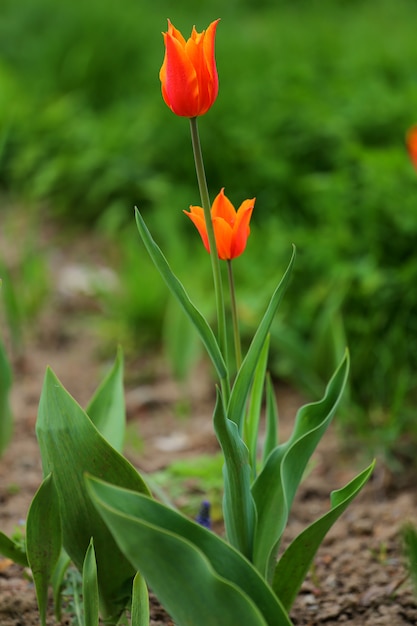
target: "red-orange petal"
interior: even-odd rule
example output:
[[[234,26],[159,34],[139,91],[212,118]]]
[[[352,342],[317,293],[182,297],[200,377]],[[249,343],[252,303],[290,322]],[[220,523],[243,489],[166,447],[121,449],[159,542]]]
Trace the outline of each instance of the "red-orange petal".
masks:
[[[240,207],[237,213],[236,223],[234,224],[231,248],[232,259],[242,254],[246,247],[248,237],[250,233],[250,229],[249,225],[253,210],[255,201],[255,199],[250,200],[245,200]]]
[[[218,255],[221,260],[228,260],[232,258],[232,238],[233,234],[232,227],[225,220],[220,217],[214,217],[213,220],[213,226],[215,235],[216,245]]]
[[[224,189],[223,187],[213,202],[211,212],[213,218],[218,217],[222,218],[232,226],[236,219],[236,211],[233,205],[224,193]]]
[[[163,68],[160,73],[162,84],[162,91],[165,102],[176,115],[188,117],[194,117],[198,111],[198,82],[195,69],[184,48],[180,41],[168,32],[165,37],[166,53]]]
[[[194,206],[190,206],[190,211],[183,210],[184,212],[192,221],[196,227],[200,235],[204,245],[207,251],[210,252],[207,230],[204,215],[204,211],[202,207]]]
[[[411,127],[407,133],[406,141],[409,154],[412,162],[415,168],[417,169],[417,124],[416,126]]]

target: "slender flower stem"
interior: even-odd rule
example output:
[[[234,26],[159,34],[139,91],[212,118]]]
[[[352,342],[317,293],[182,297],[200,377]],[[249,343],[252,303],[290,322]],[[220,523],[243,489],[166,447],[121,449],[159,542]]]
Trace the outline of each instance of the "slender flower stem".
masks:
[[[227,343],[226,320],[222,281],[214,231],[211,215],[211,207],[201,147],[198,130],[197,117],[190,118],[190,125],[192,142],[196,171],[202,206],[204,212],[209,244],[214,286],[216,302],[219,346],[227,366],[228,362],[227,353]],[[228,376],[227,380],[222,380],[221,385],[224,403],[227,404],[230,393],[230,384]]]
[[[235,290],[233,272],[232,265],[232,261],[228,259],[227,263],[229,286],[233,329],[235,352],[236,365],[236,369],[239,370],[242,362],[242,356],[240,335]]]

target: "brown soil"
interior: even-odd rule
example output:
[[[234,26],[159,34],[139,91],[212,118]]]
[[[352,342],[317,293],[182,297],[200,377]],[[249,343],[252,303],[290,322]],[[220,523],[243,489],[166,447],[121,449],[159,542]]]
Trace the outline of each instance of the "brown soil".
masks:
[[[303,586],[292,612],[293,624],[307,626],[348,624],[352,626],[403,626],[417,623],[417,604],[403,564],[400,529],[405,520],[416,520],[417,498],[413,485],[396,490],[391,474],[379,464],[371,482],[330,532],[318,553],[313,568]],[[45,365],[51,365],[60,379],[81,405],[85,405],[100,379],[106,365],[99,357],[96,340],[86,327],[77,323],[77,307],[64,307],[59,300],[43,316],[37,332],[28,344],[24,359],[16,369],[12,401],[15,420],[13,440],[0,462],[0,529],[7,534],[11,534],[26,516],[30,501],[41,480],[41,466],[34,428]],[[144,444],[140,451],[128,444],[127,455],[139,469],[149,472],[164,467],[175,459],[216,452],[217,445],[211,429],[212,385],[204,370],[189,383],[188,390],[192,403],[192,418],[177,419],[174,408],[180,396],[177,386],[156,362],[153,383],[139,383],[132,364],[126,394],[130,434],[137,432]],[[300,489],[285,537],[286,542],[329,507],[329,491],[339,488],[367,463],[347,456],[334,432],[329,431],[316,453],[314,468]],[[40,624],[30,573],[0,557],[0,626],[30,626]],[[287,388],[278,388],[283,433],[288,432],[301,399]],[[170,618],[152,598],[152,625],[172,624]],[[47,626],[55,623],[51,609]],[[68,616],[60,625],[68,625],[72,622]]]

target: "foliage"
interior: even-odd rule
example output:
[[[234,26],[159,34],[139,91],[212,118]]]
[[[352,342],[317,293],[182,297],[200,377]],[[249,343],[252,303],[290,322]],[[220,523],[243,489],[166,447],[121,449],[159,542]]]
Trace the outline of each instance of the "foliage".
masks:
[[[417,222],[415,212],[416,180],[404,154],[403,139],[407,128],[416,121],[417,93],[414,72],[417,61],[413,25],[417,7],[409,0],[397,1],[394,12],[390,1],[363,2],[231,3],[226,7],[218,1],[199,8],[199,22],[222,14],[217,41],[221,93],[203,131],[207,172],[216,190],[226,183],[233,198],[250,197],[257,192],[257,209],[253,218],[260,244],[251,244],[262,260],[265,249],[283,262],[288,241],[296,242],[300,252],[295,284],[283,308],[294,322],[289,336],[278,324],[271,330],[276,336],[275,373],[299,383],[302,371],[304,385],[315,393],[339,360],[345,335],[352,351],[351,401],[357,408],[349,411],[348,426],[370,438],[374,432],[383,448],[390,449],[413,426],[409,410],[416,398],[415,378],[416,360],[415,284],[417,271],[414,250]],[[164,108],[155,80],[162,58],[162,44],[152,34],[164,29],[169,6],[164,0],[151,8],[126,0],[122,12],[114,1],[62,2],[58,13],[52,0],[2,2],[0,34],[1,183],[4,189],[48,204],[74,224],[95,221],[111,232],[129,219],[132,206],[137,203],[161,243],[173,246],[183,262],[174,240],[186,247],[189,228],[175,226],[171,234],[172,216],[195,201],[195,182],[181,125],[166,124],[172,114]],[[124,308],[129,335],[143,318],[152,326],[152,311],[135,296]],[[243,294],[261,270],[255,255],[240,262]],[[247,293],[244,305],[249,338],[259,312],[257,302]],[[189,1],[176,6],[172,19],[188,23]],[[130,271],[124,274],[129,294],[136,294]],[[154,301],[153,311],[161,321],[159,295]],[[227,88],[241,67],[239,86]],[[266,290],[276,281],[272,274],[263,281]]]
[[[11,368],[8,359],[2,340],[0,339],[0,457],[8,445],[12,431],[12,416],[9,397],[11,388],[12,380]]]

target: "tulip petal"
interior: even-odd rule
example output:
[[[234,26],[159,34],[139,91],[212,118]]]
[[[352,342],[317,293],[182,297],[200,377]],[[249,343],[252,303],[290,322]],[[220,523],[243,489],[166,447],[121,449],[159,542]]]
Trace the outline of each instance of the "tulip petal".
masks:
[[[213,217],[213,225],[215,236],[218,255],[221,260],[228,260],[234,257],[231,254],[232,237],[233,233],[232,228],[225,220],[220,217]]]
[[[231,248],[232,258],[234,258],[242,254],[245,249],[250,230],[249,224],[254,206],[255,199],[244,201],[238,211],[236,221],[233,230],[233,236]]]
[[[235,209],[233,205],[224,193],[224,189],[223,187],[216,197],[212,205],[212,215],[213,219],[219,217],[226,221],[232,227],[236,219],[236,213]]]
[[[409,152],[410,158],[415,168],[417,169],[417,124],[408,130],[406,141],[407,139],[407,147]]]
[[[215,37],[218,20],[210,24],[206,31],[198,33],[194,26],[190,37],[187,41],[168,19],[168,31],[163,33],[165,46],[165,55],[159,76],[161,81],[163,98],[171,110],[179,116],[194,117],[206,113],[215,101],[218,93],[218,77],[215,60]]]
[[[165,35],[166,55],[164,63],[165,68],[163,74],[164,81],[162,84],[162,91],[165,102],[175,114],[188,117],[194,117],[198,111],[198,82],[195,69],[184,48],[178,40],[168,33]]]
[[[190,212],[184,210],[184,212],[192,221],[196,227],[200,235],[204,245],[207,251],[210,252],[210,248],[209,244],[207,231],[204,214],[204,210],[200,207],[196,206],[190,206]]]

